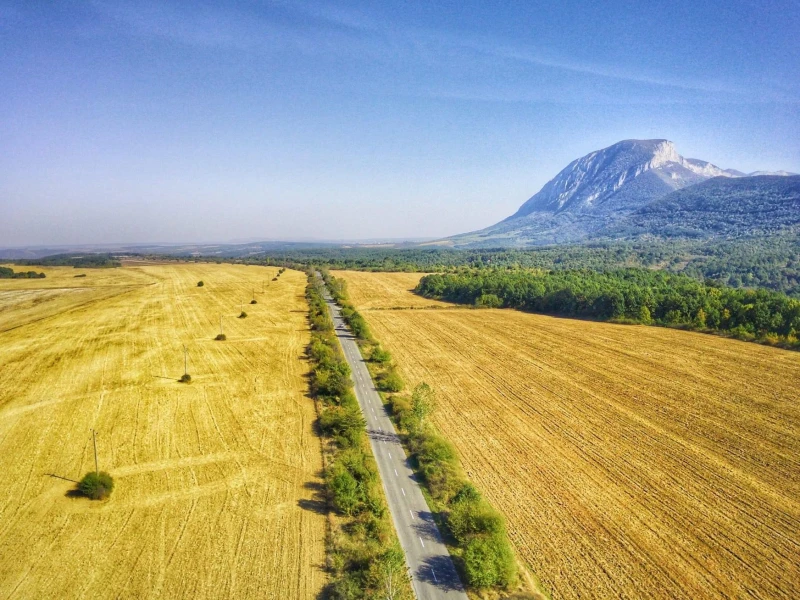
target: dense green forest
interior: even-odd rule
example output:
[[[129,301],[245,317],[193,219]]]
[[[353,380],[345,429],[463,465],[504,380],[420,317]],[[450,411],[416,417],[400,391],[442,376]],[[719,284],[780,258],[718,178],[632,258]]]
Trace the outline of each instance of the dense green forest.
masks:
[[[11,279],[34,278],[45,278],[46,275],[44,273],[32,271],[20,272],[16,272],[12,269],[7,267],[0,267],[0,279]]]
[[[105,253],[98,253],[96,254],[83,254],[79,256],[68,254],[63,254],[53,255],[37,259],[21,259],[13,261],[14,264],[21,265],[62,266],[71,266],[77,268],[107,268],[120,267],[121,263],[114,255]]]
[[[703,283],[685,275],[631,268],[600,273],[586,270],[541,271],[496,269],[466,270],[461,272],[429,275],[422,278],[416,291],[426,297],[489,307],[507,307],[549,314],[686,327],[700,330],[725,332],[743,339],[763,341],[789,347],[800,347],[800,301],[769,290],[737,289],[717,284]]]
[[[649,203],[631,214],[614,221],[595,235],[617,240],[644,235],[662,238],[715,239],[749,237],[761,235],[770,235],[795,228],[800,224],[800,176],[758,176],[754,177],[717,177],[677,190]]]
[[[654,240],[543,247],[527,249],[482,249],[460,250],[444,248],[336,248],[308,249],[260,255],[246,260],[275,265],[304,266],[310,264],[336,269],[431,272],[450,271],[462,267],[489,267],[536,268],[550,270],[588,270],[599,272],[632,267],[662,270],[672,273],[683,273],[699,281],[708,280],[731,287],[762,287],[800,298],[800,234],[787,234],[722,242],[701,242]]]

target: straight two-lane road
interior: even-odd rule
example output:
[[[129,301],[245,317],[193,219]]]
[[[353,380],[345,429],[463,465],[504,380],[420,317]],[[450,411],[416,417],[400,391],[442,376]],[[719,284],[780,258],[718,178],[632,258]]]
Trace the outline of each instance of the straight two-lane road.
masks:
[[[356,395],[366,421],[371,447],[376,460],[392,517],[408,565],[414,591],[418,600],[467,600],[466,594],[416,479],[390,419],[378,394],[356,342],[342,318],[338,307],[326,291],[325,298],[333,319],[336,333],[352,372]]]

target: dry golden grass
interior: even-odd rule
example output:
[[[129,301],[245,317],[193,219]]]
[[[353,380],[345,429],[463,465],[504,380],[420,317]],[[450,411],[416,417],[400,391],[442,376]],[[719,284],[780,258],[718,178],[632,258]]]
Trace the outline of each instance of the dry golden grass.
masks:
[[[429,299],[410,293],[419,281],[422,275],[418,273],[397,273],[385,274],[354,271],[333,272],[336,277],[341,277],[348,282],[348,294],[352,303],[362,310],[370,309],[448,307],[453,306],[448,303]]]
[[[555,318],[511,310],[454,310],[367,310],[363,313],[377,338],[392,352],[406,381],[412,385],[423,380],[433,385],[440,397],[436,425],[459,448],[467,473],[508,519],[510,535],[519,553],[557,598],[751,598],[795,599],[800,592],[800,354],[703,334],[651,327],[617,325]],[[398,296],[411,286],[407,274],[346,274],[353,299],[372,298],[394,284],[398,292],[388,295],[400,306],[412,301]]]
[[[313,497],[321,466],[320,443],[313,433],[314,404],[305,397],[307,365],[302,356],[308,340],[303,273],[288,271],[257,295],[258,305],[247,305],[248,319],[234,318],[263,280],[269,282],[277,269],[224,265],[158,265],[110,270],[46,269],[46,280],[0,280],[0,582],[0,598],[315,598],[323,585],[325,517],[317,511]],[[67,496],[75,481],[94,466],[89,428],[97,428],[100,466],[114,475],[116,487],[110,499],[101,503]],[[189,346],[190,385],[175,382],[183,372],[182,344]],[[215,342],[220,314],[225,315],[226,342]],[[87,278],[74,278],[75,272],[87,272]]]

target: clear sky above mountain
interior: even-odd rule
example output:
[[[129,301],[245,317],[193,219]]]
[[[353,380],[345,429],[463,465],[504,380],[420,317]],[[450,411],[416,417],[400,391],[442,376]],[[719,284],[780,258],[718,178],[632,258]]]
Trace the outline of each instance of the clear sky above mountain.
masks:
[[[463,0],[440,2],[210,2],[0,2],[0,245],[140,242],[437,237],[482,228],[511,214],[571,160],[626,138],[668,138],[682,155],[745,171],[784,169],[800,173],[800,4],[796,2],[492,2]]]

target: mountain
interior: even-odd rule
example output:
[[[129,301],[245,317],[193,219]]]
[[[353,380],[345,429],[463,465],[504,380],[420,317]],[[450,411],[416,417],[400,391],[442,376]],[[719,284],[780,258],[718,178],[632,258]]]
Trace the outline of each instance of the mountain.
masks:
[[[735,178],[748,177],[744,172],[719,167],[708,162],[681,156],[672,142],[662,139],[649,140],[624,140],[604,149],[593,152],[571,163],[519,208],[515,214],[500,222],[483,230],[451,237],[444,242],[456,246],[517,246],[555,244],[581,241],[613,226],[623,218],[672,192],[693,186],[713,178]]]
[[[717,176],[737,176],[738,172],[725,171],[708,162],[684,158],[678,154],[673,143],[666,140],[625,140],[605,149],[593,152],[571,163],[552,180],[545,185],[542,190],[523,204],[517,212],[505,221],[510,221],[536,213],[585,212],[607,212],[612,206],[620,208],[643,203],[669,192]]]
[[[800,176],[761,175],[736,178],[717,177],[671,193],[635,211],[615,224],[599,231],[597,237],[617,239],[644,236],[695,238],[726,238],[756,235],[769,235],[800,227]]]

